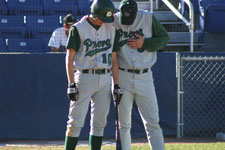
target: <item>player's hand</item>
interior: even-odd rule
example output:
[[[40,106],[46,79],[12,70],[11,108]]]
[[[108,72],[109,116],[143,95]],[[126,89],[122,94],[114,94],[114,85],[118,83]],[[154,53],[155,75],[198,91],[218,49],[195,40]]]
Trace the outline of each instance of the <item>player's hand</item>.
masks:
[[[67,92],[67,96],[69,100],[73,101],[77,101],[78,100],[78,96],[79,92],[77,87],[75,83],[70,83],[68,86]]]
[[[114,86],[113,95],[114,101],[117,103],[115,104],[119,104],[121,100],[122,96],[122,92],[118,84],[115,84]]]
[[[144,43],[144,37],[141,36],[137,34],[134,35],[138,38],[136,39],[129,39],[127,40],[127,44],[130,48],[135,49],[141,49]]]

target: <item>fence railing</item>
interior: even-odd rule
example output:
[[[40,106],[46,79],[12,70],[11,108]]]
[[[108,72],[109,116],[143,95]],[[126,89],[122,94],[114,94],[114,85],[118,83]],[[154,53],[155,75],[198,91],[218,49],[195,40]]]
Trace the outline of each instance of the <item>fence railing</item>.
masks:
[[[176,65],[177,87],[177,105],[178,103],[177,112],[177,138],[188,137],[213,138],[215,138],[217,132],[225,132],[225,56],[219,57],[212,57],[181,56],[177,52],[176,59]]]
[[[171,10],[176,16],[180,19],[189,27],[190,37],[190,52],[194,52],[194,11],[192,3],[191,4],[190,0],[184,0],[184,2],[188,5],[189,9],[189,21],[172,5],[174,4],[170,4],[172,3],[168,1],[170,0],[162,0]]]

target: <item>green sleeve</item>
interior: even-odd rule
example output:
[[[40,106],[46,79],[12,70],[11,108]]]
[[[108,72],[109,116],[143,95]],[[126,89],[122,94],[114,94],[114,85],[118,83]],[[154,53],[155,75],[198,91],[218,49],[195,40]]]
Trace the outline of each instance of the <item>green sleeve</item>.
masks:
[[[113,50],[113,52],[119,51],[119,32],[116,30],[114,41]]]
[[[71,30],[70,28],[68,39],[66,48],[67,47],[68,48],[72,48],[73,49],[77,52],[80,47],[80,43],[81,43],[80,37],[77,29],[74,25],[72,28],[71,26]]]
[[[153,33],[151,38],[146,38],[144,39],[144,43],[142,47],[142,49],[146,49],[148,51],[153,52],[164,47],[165,47],[169,40],[169,38],[167,32],[163,26],[161,24],[156,18],[153,14],[152,17],[152,31]]]

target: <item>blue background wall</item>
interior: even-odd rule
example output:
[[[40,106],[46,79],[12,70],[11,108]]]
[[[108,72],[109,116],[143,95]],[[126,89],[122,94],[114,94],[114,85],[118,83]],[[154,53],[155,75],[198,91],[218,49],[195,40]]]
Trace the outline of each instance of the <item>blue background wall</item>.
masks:
[[[69,101],[66,96],[67,80],[65,66],[65,54],[52,54],[0,54],[0,140],[27,139],[64,139],[69,105]],[[152,69],[154,74],[155,86],[159,105],[160,123],[165,136],[176,136],[176,111],[177,107],[176,102],[176,89],[175,62],[175,53],[162,53],[158,52],[158,60]],[[134,103],[132,126],[132,136],[135,138],[146,137],[143,125],[136,106]],[[113,138],[115,135],[115,113],[113,103],[111,103],[111,107],[106,128],[104,134],[105,138]],[[90,116],[88,113],[85,124],[80,136],[81,139],[88,139]]]

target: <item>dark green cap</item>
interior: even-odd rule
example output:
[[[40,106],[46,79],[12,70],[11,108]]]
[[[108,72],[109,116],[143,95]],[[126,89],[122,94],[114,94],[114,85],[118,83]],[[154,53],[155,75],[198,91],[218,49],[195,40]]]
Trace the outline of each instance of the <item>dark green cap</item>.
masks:
[[[114,15],[115,9],[113,2],[110,0],[96,0],[92,3],[91,8],[91,13],[94,17],[98,17],[102,22],[107,23],[112,23],[114,20],[113,13]]]
[[[125,25],[129,25],[133,24],[134,21],[136,17],[137,11],[138,10],[136,1],[132,0],[122,0],[120,4],[120,15],[119,20],[121,24]]]

